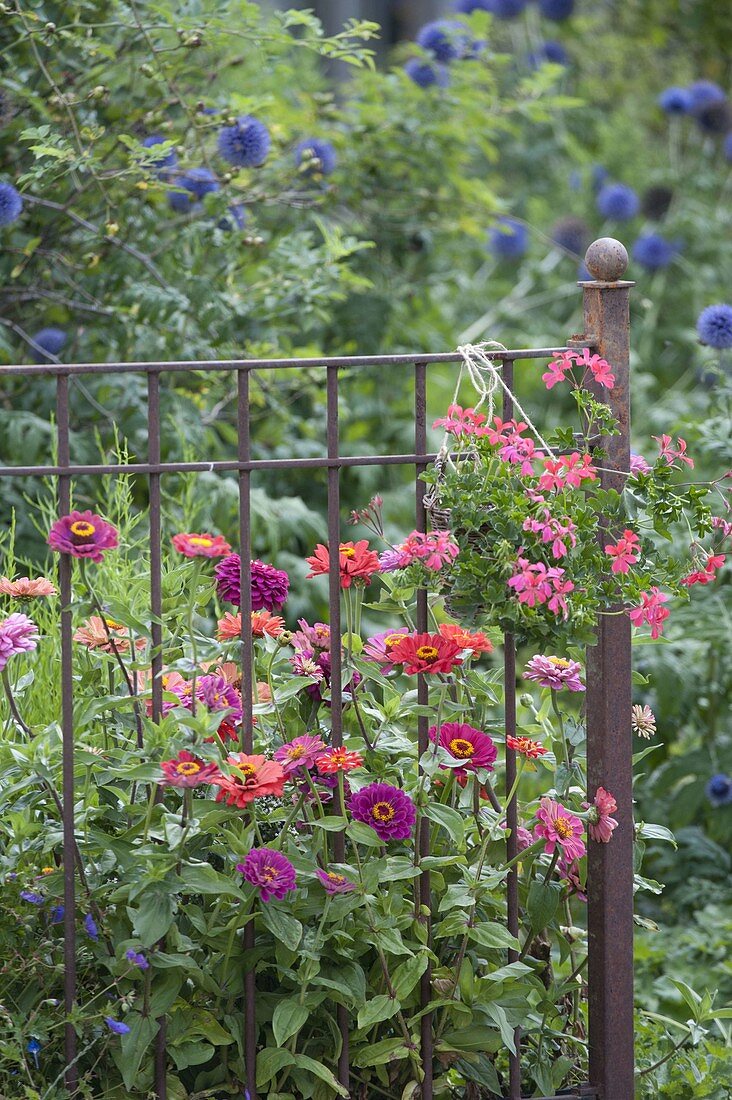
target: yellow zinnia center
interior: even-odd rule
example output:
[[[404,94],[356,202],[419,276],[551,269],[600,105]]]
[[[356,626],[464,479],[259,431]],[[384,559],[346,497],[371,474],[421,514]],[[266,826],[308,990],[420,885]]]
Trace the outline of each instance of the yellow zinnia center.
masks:
[[[389,635],[384,638],[384,645],[386,650],[390,649],[399,644],[400,641],[408,635],[405,634],[395,633]]]
[[[345,557],[349,559],[355,557],[355,550],[350,547],[341,546],[339,549],[341,554]]]
[[[338,874],[334,872],[328,872],[327,878],[335,885],[339,885],[346,882],[345,876]]]
[[[197,774],[201,770],[200,765],[192,761],[178,763],[176,770],[179,775],[184,775],[188,776]]]
[[[95,531],[95,528],[93,524],[83,521],[77,521],[71,524],[70,529],[71,533],[80,537],[87,537],[93,535]]]
[[[295,746],[289,750],[288,755],[290,760],[295,760],[300,758],[304,755],[305,751],[304,747],[301,745],[297,745],[299,746]]]
[[[549,660],[555,667],[560,668],[568,668],[570,665],[570,661],[556,657],[550,657]]]
[[[372,808],[371,812],[374,819],[380,822],[388,822],[393,819],[395,812],[393,807],[390,803],[382,801],[375,804]]]
[[[421,659],[428,662],[434,661],[438,656],[438,651],[435,647],[426,645],[419,647],[416,651],[416,655]]]
[[[105,619],[106,626],[111,630],[119,630],[123,629],[123,625],[111,619]]]
[[[245,763],[236,764],[237,769],[243,774],[245,778],[249,778],[256,775],[256,769],[253,765]]]
[[[573,828],[571,823],[567,817],[558,816],[554,822],[554,827],[557,834],[563,839],[567,839],[573,835]]]
[[[203,547],[207,548],[213,545],[213,540],[209,538],[200,536],[193,536],[189,539],[190,545],[195,546]]]
[[[461,738],[455,738],[449,742],[450,751],[456,756],[462,758],[471,757],[475,751],[475,746],[468,740]]]

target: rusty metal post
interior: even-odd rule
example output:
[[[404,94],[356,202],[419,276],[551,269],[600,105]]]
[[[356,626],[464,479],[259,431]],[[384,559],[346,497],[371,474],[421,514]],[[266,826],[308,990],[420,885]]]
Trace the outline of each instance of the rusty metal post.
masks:
[[[631,624],[626,614],[602,615],[598,630],[598,644],[587,651],[587,746],[588,798],[592,800],[599,785],[610,791],[617,801],[618,826],[609,845],[588,840],[589,1038],[590,1081],[604,1100],[632,1100],[634,1093],[633,995],[633,858],[631,696]],[[585,260],[593,281],[580,283],[584,291],[584,331],[588,343],[611,364],[616,378],[614,389],[601,391],[619,424],[621,434],[603,439],[602,487],[622,492],[630,462],[629,297],[631,282],[621,281],[629,258],[621,242],[605,237],[591,244]]]

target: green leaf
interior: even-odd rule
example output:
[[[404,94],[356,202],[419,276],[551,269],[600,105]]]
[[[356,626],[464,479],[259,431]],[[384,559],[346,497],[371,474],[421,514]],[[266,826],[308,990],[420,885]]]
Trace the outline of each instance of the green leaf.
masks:
[[[397,998],[401,1001],[408,997],[427,968],[429,961],[426,951],[408,958],[395,969],[392,975],[392,985]]]
[[[338,1082],[333,1074],[326,1066],[312,1058],[302,1054],[295,1055],[295,1062],[298,1067],[311,1073],[329,1085],[336,1092],[338,1096],[348,1098],[349,1094],[348,1090]]]
[[[362,822],[355,821],[350,824],[346,831],[347,835],[353,842],[375,847],[379,846],[381,842],[375,831],[369,826]]]
[[[308,1008],[294,1000],[288,1000],[278,1003],[273,1015],[272,1024],[275,1041],[278,1046],[283,1046],[286,1041],[298,1032],[307,1020],[309,1015]]]
[[[139,1014],[128,1014],[124,1020],[130,1028],[130,1032],[121,1037],[120,1049],[121,1055],[118,1063],[125,1087],[128,1091],[132,1090],[144,1055],[158,1031],[158,1021],[150,1016],[143,1016]]]
[[[463,815],[453,808],[449,806],[434,803],[428,805],[425,809],[425,816],[446,829],[451,838],[459,848],[463,846],[465,822]]]
[[[258,1088],[263,1087],[285,1067],[296,1064],[294,1056],[289,1050],[273,1048],[266,1048],[258,1052],[256,1060],[256,1083]]]
[[[321,819],[316,819],[311,822],[312,826],[320,828],[330,832],[338,832],[344,830],[347,824],[347,818],[340,816],[328,816]]]
[[[244,893],[232,883],[231,879],[219,873],[207,863],[199,864],[185,864],[182,869],[181,876],[188,890],[195,893],[217,895],[227,895],[237,897],[243,901]]]
[[[512,948],[519,949],[518,940],[508,930],[504,925],[496,922],[480,922],[469,929],[468,934],[470,939],[485,947],[500,949]]]
[[[263,922],[276,938],[292,951],[297,950],[302,937],[302,925],[297,919],[269,904],[264,904],[261,909],[261,914]]]
[[[516,1053],[514,1038],[514,1029],[509,1023],[505,1010],[499,1005],[493,1002],[490,1002],[485,1005],[485,1010],[498,1026],[502,1038],[511,1053]]]
[[[144,947],[151,947],[164,936],[172,924],[178,901],[171,895],[169,888],[160,883],[149,885],[142,896],[139,908],[128,910],[133,926],[133,931]]]
[[[655,839],[664,840],[672,844],[675,849],[678,848],[675,836],[671,830],[661,825],[646,823],[641,823],[637,832],[637,836],[644,839]]]
[[[556,912],[562,892],[559,883],[545,883],[534,879],[529,889],[527,904],[528,913],[534,931],[542,929],[550,923]]]
[[[389,1038],[373,1044],[369,1044],[359,1051],[353,1059],[353,1064],[360,1068],[386,1064],[402,1060],[408,1056],[409,1052],[402,1038]]]
[[[359,1029],[368,1028],[375,1024],[391,1018],[394,1014],[400,1010],[401,1006],[399,1001],[387,995],[377,995],[365,1004],[358,1012],[357,1025]]]

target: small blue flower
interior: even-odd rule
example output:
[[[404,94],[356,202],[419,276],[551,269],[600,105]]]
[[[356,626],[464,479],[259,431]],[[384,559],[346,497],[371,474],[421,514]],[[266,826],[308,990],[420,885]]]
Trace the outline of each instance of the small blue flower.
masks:
[[[732,162],[732,130],[726,137],[723,144],[723,149],[724,155],[727,161]]]
[[[446,87],[450,81],[448,70],[443,64],[428,62],[418,58],[411,58],[404,64],[404,69],[409,78],[421,88],[427,88],[431,86]]]
[[[500,217],[489,233],[488,248],[498,257],[508,259],[517,259],[524,255],[527,250],[529,241],[528,231],[524,224],[511,217]]]
[[[465,24],[455,20],[442,19],[424,25],[416,35],[416,43],[426,50],[431,51],[438,62],[446,63],[464,57],[469,51],[471,43],[469,34]]]
[[[679,245],[668,241],[658,234],[652,232],[643,234],[637,239],[632,249],[632,258],[647,269],[653,271],[667,267],[679,252]]]
[[[111,1017],[107,1016],[104,1020],[108,1027],[113,1033],[121,1035],[128,1034],[131,1029],[128,1025]]]
[[[697,332],[702,343],[716,349],[724,349],[732,347],[732,306],[725,304],[716,304],[707,307],[701,312],[697,320]]]
[[[12,184],[0,182],[0,227],[10,224],[19,218],[23,208],[23,200],[21,195]]]
[[[692,97],[690,93],[687,89],[677,86],[670,86],[663,91],[659,96],[657,102],[660,108],[667,114],[686,114],[691,110],[692,104]]]
[[[326,140],[315,138],[302,140],[297,146],[294,153],[297,166],[300,167],[307,164],[307,168],[303,169],[303,174],[310,176],[315,175],[328,176],[334,171],[337,163],[337,156],[334,148],[331,143]]]
[[[21,899],[31,904],[39,906],[44,904],[45,899],[41,894],[28,890],[22,890],[19,895]]]
[[[245,167],[260,167],[265,161],[270,149],[270,136],[266,125],[255,117],[248,115],[239,118],[234,125],[221,127],[218,136],[218,149],[223,158],[236,166]]]
[[[32,1036],[26,1047],[27,1051],[33,1058],[36,1068],[39,1068],[39,1053],[42,1049],[42,1045],[38,1039]]]
[[[95,942],[99,939],[98,929],[95,921],[91,914],[87,914],[84,919],[83,925],[87,935]]]
[[[569,18],[573,13],[575,0],[539,0],[539,7],[542,15],[547,18],[556,21],[563,21]]]
[[[127,950],[126,955],[126,959],[141,970],[145,970],[149,968],[150,965],[145,955],[137,952],[132,948]]]
[[[217,192],[221,187],[212,171],[204,167],[196,167],[188,170],[173,179],[176,185],[185,189],[185,191],[169,191],[167,195],[170,206],[178,212],[188,213],[195,204],[195,200],[199,200],[209,193]]]
[[[161,153],[160,156],[150,160],[151,166],[157,169],[176,167],[178,160],[174,150],[171,150],[167,153]],[[160,135],[155,134],[143,139],[142,144],[144,147],[149,149],[166,141],[167,139]]]
[[[633,189],[623,184],[606,184],[600,191],[597,197],[597,209],[603,217],[615,220],[630,220],[638,214],[640,207],[639,197]]]
[[[530,67],[534,69],[540,68],[542,64],[549,62],[553,64],[567,65],[569,62],[569,58],[564,46],[559,42],[552,39],[541,44],[538,49],[530,53],[527,57],[527,62]]]
[[[57,327],[48,327],[40,330],[31,337],[33,341],[43,351],[37,351],[34,347],[31,350],[35,363],[48,363],[52,361],[47,356],[57,357],[67,343],[68,335],[64,330]]]
[[[469,15],[476,11],[483,11],[493,13],[495,9],[495,0],[454,0],[453,9],[456,13],[465,14]]]
[[[721,87],[713,82],[705,80],[700,80],[690,85],[687,90],[690,97],[690,111],[696,111],[714,104],[723,102],[727,99],[725,93]]]
[[[247,214],[244,205],[236,201],[229,206],[226,214],[220,218],[217,224],[219,229],[230,232],[235,229],[242,230],[246,224],[247,218]]]
[[[732,804],[732,780],[726,775],[720,773],[712,777],[706,785],[706,794],[713,807],[720,807],[726,805]]]
[[[51,924],[59,924],[63,923],[64,917],[64,906],[59,904],[54,906],[50,909],[50,920]]]

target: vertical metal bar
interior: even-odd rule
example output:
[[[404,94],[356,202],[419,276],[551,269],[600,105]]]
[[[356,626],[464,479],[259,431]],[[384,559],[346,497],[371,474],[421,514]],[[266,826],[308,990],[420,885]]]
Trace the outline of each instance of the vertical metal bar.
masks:
[[[62,799],[63,821],[64,913],[64,984],[66,1088],[73,1097],[78,1087],[77,1038],[74,1026],[70,1021],[76,995],[76,915],[75,892],[74,741],[71,580],[72,558],[62,553],[59,557],[59,584],[61,604],[61,672],[62,706]],[[58,466],[69,469],[70,464],[70,443],[68,381],[68,375],[58,375],[57,379],[56,406]],[[59,515],[67,515],[71,509],[71,478],[69,473],[61,473],[58,479],[58,493]]]
[[[415,363],[414,413],[415,417],[414,454],[424,456],[427,452],[426,399],[426,364]],[[424,1078],[420,1095],[422,1100],[433,1100],[433,1023],[432,1014],[422,1016],[420,1021],[421,1049]],[[420,920],[426,924],[428,932],[428,944],[431,931],[431,887],[429,870],[422,870],[419,879]],[[415,509],[416,529],[423,533],[426,529],[426,511],[424,503],[425,486],[418,478],[427,466],[424,462],[416,465],[416,490]],[[427,632],[428,626],[427,589],[417,589],[416,626],[417,632]],[[416,841],[420,860],[430,854],[430,822],[423,815],[420,820],[420,831]],[[432,999],[432,972],[429,964],[420,980],[420,1008],[424,1009]],[[418,715],[418,751],[420,759],[429,748],[427,715]],[[429,701],[429,689],[426,677],[420,674],[417,679],[417,700],[419,706],[426,706]]]
[[[330,683],[331,705],[331,741],[334,746],[342,745],[343,736],[342,719],[342,664],[340,640],[342,635],[340,597],[340,467],[329,465],[327,473],[327,504],[329,567],[329,621],[331,636],[331,664]],[[338,368],[328,366],[326,380],[326,424],[327,458],[339,459]],[[337,1009],[337,1021],[341,1036],[341,1052],[338,1060],[337,1075],[339,1082],[348,1089],[350,1080],[349,1057],[349,1018],[346,1006],[338,1004]],[[345,838],[343,833],[336,833],[332,844],[336,863],[345,860]],[[337,793],[333,806],[336,814],[344,813]]]
[[[150,600],[152,653],[151,664],[152,686],[152,702],[151,715],[153,722],[159,722],[162,712],[162,581],[161,538],[161,474],[149,473]],[[148,410],[148,461],[150,465],[159,464],[161,459],[160,392],[160,376],[156,371],[147,374]],[[154,1086],[157,1100],[167,1100],[167,1059],[166,1040],[167,1020],[165,1016],[158,1018],[158,1030],[155,1040],[154,1069]],[[138,730],[138,744],[142,747],[141,726]]]
[[[611,846],[588,841],[589,1054],[591,1083],[606,1100],[626,1100],[634,1095],[633,995],[633,845],[631,703],[631,625],[626,614],[601,615],[597,645],[589,649],[587,664],[588,799],[592,799],[599,785],[610,791],[618,803],[618,823]],[[584,332],[593,337],[596,351],[611,363],[616,380],[613,390],[601,390],[601,398],[610,406],[619,424],[620,434],[603,439],[602,486],[622,493],[630,461],[629,294],[632,283],[618,281],[627,267],[627,253],[619,242],[606,238],[591,245],[585,260],[595,281],[584,283]]]
[[[505,634],[504,639],[504,706],[506,738],[516,736],[516,659],[515,640],[512,634]],[[519,922],[518,869],[514,864],[509,873],[507,881],[507,917],[508,931],[518,938]],[[521,1093],[520,1028],[514,1029],[515,1054],[509,1054],[509,1100],[520,1100]],[[506,823],[510,831],[507,843],[507,857],[510,862],[518,855],[518,804],[516,793],[506,808]],[[510,792],[515,782],[517,767],[515,752],[506,746],[505,757],[506,793]],[[508,389],[513,393],[514,377],[514,360],[506,359],[503,365],[503,379]],[[509,394],[504,391],[503,404],[503,420],[513,418],[514,404]],[[515,949],[508,949],[508,963],[518,961],[519,954]]]
[[[251,622],[252,605],[251,584],[251,476],[250,470],[239,470],[239,492],[240,612],[241,616],[242,716],[241,745],[244,752],[251,754],[253,747],[253,660]],[[256,976],[254,967],[250,965],[244,974],[245,1016],[244,1049],[247,1088],[251,1100],[256,1100],[256,1059],[257,1037],[256,1014]],[[237,399],[238,461],[249,462],[251,456],[249,406],[249,371],[238,370]],[[245,952],[251,952],[255,943],[254,920],[249,920],[244,928],[243,945]]]

